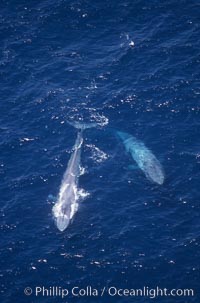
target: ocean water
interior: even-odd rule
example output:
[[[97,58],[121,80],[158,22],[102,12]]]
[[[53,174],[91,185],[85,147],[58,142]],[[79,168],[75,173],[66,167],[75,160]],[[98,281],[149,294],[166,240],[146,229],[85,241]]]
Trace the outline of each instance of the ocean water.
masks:
[[[200,145],[199,137],[200,115],[199,60],[200,50],[199,1],[174,0],[158,1],[133,0],[115,1],[64,0],[20,1],[2,0],[0,4],[0,26],[1,52],[0,62],[1,90],[0,131],[1,135],[0,150],[0,190],[1,194],[0,229],[1,303],[49,302],[168,302],[197,303],[200,299],[199,289],[200,251],[199,189],[200,179]],[[85,172],[79,179],[79,186],[87,195],[80,203],[79,208],[67,230],[59,232],[54,223],[52,213],[53,201],[47,197],[57,195],[78,131],[66,122],[79,119],[86,121],[103,121],[107,123],[104,127],[85,130],[81,159]],[[194,290],[194,296],[158,297],[152,300],[148,297],[112,296],[74,296],[70,293],[64,299],[60,296],[34,295],[35,287],[49,287],[70,288],[75,286],[81,289],[90,286],[99,290],[104,287],[129,288],[159,288],[177,289],[190,288]],[[130,133],[143,142],[156,155],[165,170],[165,181],[162,186],[149,182],[141,170],[128,170],[127,166],[134,163],[110,129],[116,129]],[[32,288],[33,292],[29,297],[23,293],[26,287]]]

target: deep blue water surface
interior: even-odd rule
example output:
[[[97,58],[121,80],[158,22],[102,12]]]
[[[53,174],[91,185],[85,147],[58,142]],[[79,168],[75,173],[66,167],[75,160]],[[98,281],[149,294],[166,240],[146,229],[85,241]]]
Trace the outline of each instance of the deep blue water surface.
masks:
[[[114,1],[68,0],[16,1],[2,0],[0,4],[0,36],[1,45],[0,68],[1,88],[0,128],[1,138],[0,147],[1,237],[0,241],[1,293],[3,303],[48,302],[151,302],[199,302],[200,268],[200,222],[199,218],[200,150],[199,136],[200,116],[199,58],[200,50],[199,1],[174,0],[160,1],[134,0]],[[59,232],[52,217],[53,202],[47,196],[58,194],[62,178],[67,165],[77,132],[66,120],[82,118],[86,121],[98,120],[102,117],[108,119],[108,125],[101,129],[92,129],[84,132],[84,144],[81,163],[87,172],[79,179],[79,186],[90,194],[80,205],[72,223],[64,233]],[[37,286],[84,287],[88,285],[98,288],[112,285],[122,288],[158,287],[175,288],[194,288],[195,297],[174,297],[151,299],[143,297],[70,297],[65,298],[24,296],[24,288]],[[108,128],[123,130],[143,141],[153,152],[163,165],[166,179],[162,186],[149,182],[140,170],[129,171],[127,167],[133,161]]]

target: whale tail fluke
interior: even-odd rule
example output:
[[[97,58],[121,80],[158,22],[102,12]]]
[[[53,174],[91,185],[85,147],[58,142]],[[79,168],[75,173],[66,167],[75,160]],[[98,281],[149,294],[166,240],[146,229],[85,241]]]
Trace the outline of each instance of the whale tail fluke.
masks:
[[[67,123],[76,128],[80,130],[83,130],[96,127],[101,126],[103,125],[100,123],[94,123],[96,122],[90,123],[86,123],[75,121],[72,122],[68,121],[67,122]]]
[[[100,125],[97,123],[86,123],[75,121],[73,122],[67,121],[68,123],[69,124],[78,129],[83,130],[90,128],[96,127]]]

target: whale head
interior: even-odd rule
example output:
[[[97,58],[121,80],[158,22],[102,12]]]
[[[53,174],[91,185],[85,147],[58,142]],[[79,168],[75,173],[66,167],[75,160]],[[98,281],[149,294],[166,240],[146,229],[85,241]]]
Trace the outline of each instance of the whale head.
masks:
[[[123,142],[132,137],[127,133],[121,131],[117,131],[116,133],[117,135]]]
[[[57,228],[62,232],[63,231],[67,228],[70,222],[69,216],[68,218],[66,215],[61,215],[57,217],[55,221],[56,221]]]

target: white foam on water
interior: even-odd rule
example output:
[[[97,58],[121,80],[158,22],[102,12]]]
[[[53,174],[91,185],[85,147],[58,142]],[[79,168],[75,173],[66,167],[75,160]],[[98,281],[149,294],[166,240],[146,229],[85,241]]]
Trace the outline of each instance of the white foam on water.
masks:
[[[87,144],[86,146],[91,149],[92,155],[91,159],[92,158],[96,163],[101,163],[108,159],[109,157],[110,156],[103,151],[99,149],[99,148],[92,144]]]
[[[80,176],[84,175],[86,173],[86,169],[84,167],[80,166],[79,165],[80,172]]]
[[[83,200],[89,196],[90,196],[90,193],[81,188],[79,190],[78,188],[77,195],[78,195],[78,199],[79,199]]]
[[[102,114],[96,113],[98,112],[94,112],[92,113],[91,114],[91,119],[93,120],[101,126],[104,126],[108,124],[109,123],[109,119],[105,116]]]
[[[68,113],[66,120],[70,122],[79,121],[77,122],[84,123],[96,123],[98,127],[99,126],[102,127],[108,124],[109,123],[109,119],[105,116],[102,114],[98,113],[98,110],[94,108],[87,107],[85,103],[84,107],[85,108],[81,110],[76,108],[70,110]]]

